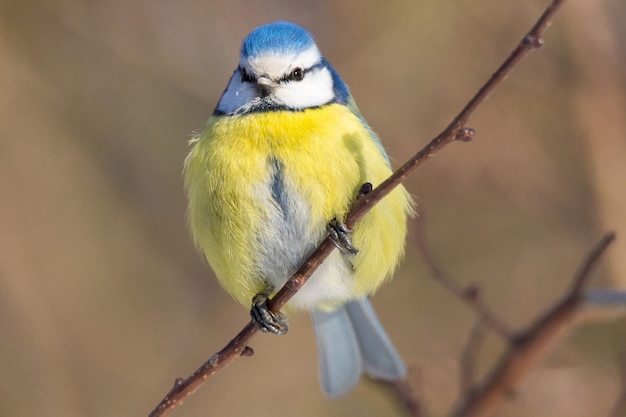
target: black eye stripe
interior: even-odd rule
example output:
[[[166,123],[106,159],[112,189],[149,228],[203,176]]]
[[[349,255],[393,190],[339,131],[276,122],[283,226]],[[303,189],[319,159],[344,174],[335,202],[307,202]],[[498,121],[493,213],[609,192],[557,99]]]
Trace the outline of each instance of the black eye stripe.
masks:
[[[325,66],[321,62],[310,67],[305,69],[300,67],[294,67],[290,73],[283,76],[279,81],[281,83],[294,81],[298,82],[303,80],[306,74]]]
[[[285,75],[277,81],[280,83],[293,82],[298,82],[303,80],[306,74],[317,70],[320,68],[324,67],[324,63],[319,63],[305,69],[300,67],[294,67],[290,73]],[[249,73],[246,69],[242,67],[238,67],[238,71],[240,72],[241,76],[241,81],[247,83],[255,83],[257,79],[254,75]]]
[[[241,74],[241,78],[242,82],[252,83],[256,80],[254,76],[248,73],[244,68],[240,67],[239,70]]]

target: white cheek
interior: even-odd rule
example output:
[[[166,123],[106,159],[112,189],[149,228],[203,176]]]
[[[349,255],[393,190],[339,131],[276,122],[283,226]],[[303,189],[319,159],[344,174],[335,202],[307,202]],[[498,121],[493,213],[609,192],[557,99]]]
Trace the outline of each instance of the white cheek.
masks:
[[[217,108],[218,111],[226,114],[230,113],[246,104],[251,100],[256,97],[256,89],[249,83],[242,82],[240,73],[236,73],[231,79],[226,90],[219,101]]]
[[[323,69],[307,74],[303,80],[299,82],[292,81],[281,85],[275,90],[274,95],[276,100],[291,108],[300,109],[319,106],[329,103],[334,97],[332,77],[328,69],[324,68]]]

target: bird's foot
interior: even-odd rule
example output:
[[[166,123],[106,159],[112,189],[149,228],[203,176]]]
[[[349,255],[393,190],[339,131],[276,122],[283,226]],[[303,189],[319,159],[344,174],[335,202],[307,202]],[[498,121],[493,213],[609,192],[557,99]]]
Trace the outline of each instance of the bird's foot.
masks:
[[[288,329],[288,321],[286,316],[280,312],[272,312],[268,307],[268,303],[269,293],[263,292],[254,296],[250,313],[252,320],[258,327],[261,331],[278,335],[283,335],[287,333]]]
[[[334,244],[341,252],[345,254],[355,255],[359,252],[353,245],[350,236],[353,232],[344,223],[340,221],[335,218],[329,222],[329,235]]]

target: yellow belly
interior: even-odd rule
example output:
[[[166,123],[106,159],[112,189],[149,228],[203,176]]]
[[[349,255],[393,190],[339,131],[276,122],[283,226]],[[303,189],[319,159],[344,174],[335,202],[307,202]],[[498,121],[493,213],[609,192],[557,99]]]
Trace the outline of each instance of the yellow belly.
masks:
[[[326,235],[328,221],[345,216],[361,184],[371,182],[375,187],[392,173],[381,149],[357,116],[344,105],[333,104],[319,108],[295,112],[283,111],[212,117],[202,133],[195,138],[185,164],[185,185],[189,201],[188,218],[193,239],[205,255],[223,287],[241,303],[248,305],[252,297],[269,283],[277,287],[289,277]],[[360,250],[356,256],[346,258],[338,254],[333,255],[290,304],[303,307],[337,303],[371,293],[392,273],[403,253],[407,215],[411,210],[411,200],[404,188],[399,187],[367,214],[354,228],[353,243]]]

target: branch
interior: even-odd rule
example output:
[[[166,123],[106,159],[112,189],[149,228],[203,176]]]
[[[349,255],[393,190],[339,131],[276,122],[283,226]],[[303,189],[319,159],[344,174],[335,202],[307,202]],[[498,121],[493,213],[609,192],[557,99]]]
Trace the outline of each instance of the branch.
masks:
[[[493,90],[528,52],[541,46],[543,42],[540,37],[561,4],[565,0],[554,0],[520,43],[498,69],[446,128],[427,145],[375,189],[357,200],[345,220],[346,225],[351,228],[379,201],[401,183],[430,157],[454,140],[467,141],[472,139],[474,131],[463,126],[471,115]],[[185,399],[194,393],[204,381],[244,354],[251,355],[253,350],[246,345],[258,329],[249,322],[226,347],[214,355],[187,379],[177,379],[175,385],[152,412],[149,417],[165,416]],[[281,309],[287,302],[306,282],[335,247],[327,237],[309,258],[268,303],[268,307],[275,312]]]
[[[393,381],[384,381],[382,380],[378,381],[387,384],[404,405],[410,416],[415,417],[421,417],[425,415],[424,408],[420,400],[420,394],[418,390],[411,386],[409,382],[409,378],[406,378]]]
[[[572,281],[571,288],[562,299],[553,306],[541,317],[519,334],[493,371],[486,379],[484,383],[467,394],[453,412],[452,417],[485,417],[491,415],[517,383],[536,363],[558,336],[572,320],[580,307],[584,305],[584,291],[591,277],[591,272],[615,237],[615,233],[607,233],[587,256]]]
[[[485,336],[482,321],[478,321],[472,330],[469,337],[465,348],[462,354],[460,364],[460,373],[459,377],[460,383],[460,392],[464,395],[469,395],[473,387],[475,375],[475,368],[476,360],[480,346],[483,341]]]
[[[513,338],[513,331],[482,301],[480,289],[475,286],[463,287],[450,277],[437,265],[427,244],[424,236],[423,227],[417,227],[416,240],[418,248],[430,272],[430,276],[437,282],[454,295],[464,302],[478,314],[480,322],[484,324],[500,335],[503,339],[511,341]]]
[[[617,400],[608,416],[609,417],[623,417],[626,413],[626,352],[623,352],[620,358],[621,383],[621,387],[620,394]]]
[[[474,134],[474,129],[464,127],[471,115],[495,88],[530,51],[544,45],[541,36],[562,4],[566,0],[553,0],[532,28],[491,77],[480,89],[446,128],[427,145],[372,192],[368,194],[354,205],[346,221],[347,227],[352,227],[372,206],[376,202],[383,198],[402,182],[430,157],[446,145],[455,140],[468,141],[472,139]]]

